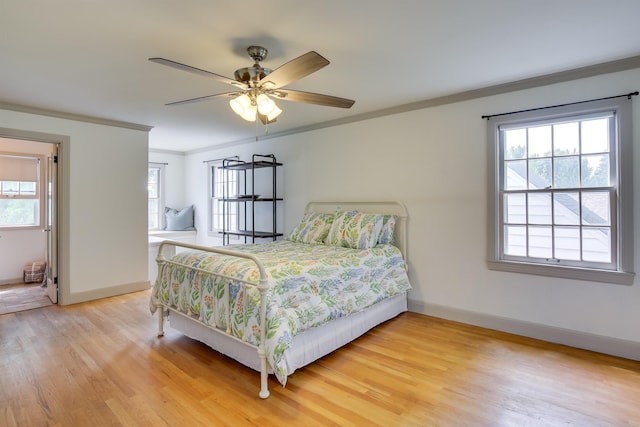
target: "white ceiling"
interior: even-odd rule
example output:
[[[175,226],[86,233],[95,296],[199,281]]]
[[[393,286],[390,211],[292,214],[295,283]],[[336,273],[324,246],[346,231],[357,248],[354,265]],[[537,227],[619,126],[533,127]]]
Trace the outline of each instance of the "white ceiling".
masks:
[[[235,115],[224,98],[178,106],[164,106],[168,102],[229,91],[232,87],[218,81],[149,62],[148,57],[162,57],[231,77],[235,69],[253,64],[246,54],[246,46],[257,44],[270,50],[262,65],[272,69],[313,49],[331,61],[330,65],[286,87],[357,100],[351,110],[280,101],[283,112],[277,122],[269,126],[269,133],[274,134],[456,93],[640,55],[639,0],[327,0],[308,2],[299,0],[243,1],[195,0],[1,0],[0,5],[0,102],[15,104],[152,126],[150,148],[187,151],[256,137],[256,127]]]

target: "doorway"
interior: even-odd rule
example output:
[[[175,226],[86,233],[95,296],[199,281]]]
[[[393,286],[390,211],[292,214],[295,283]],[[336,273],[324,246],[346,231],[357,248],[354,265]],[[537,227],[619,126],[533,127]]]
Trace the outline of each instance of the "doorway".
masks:
[[[57,212],[60,142],[23,137],[20,131],[12,132],[8,135],[0,128],[0,158],[3,162],[3,172],[0,172],[0,251],[3,261],[0,271],[0,314],[9,313],[48,306],[58,302],[58,263]]]

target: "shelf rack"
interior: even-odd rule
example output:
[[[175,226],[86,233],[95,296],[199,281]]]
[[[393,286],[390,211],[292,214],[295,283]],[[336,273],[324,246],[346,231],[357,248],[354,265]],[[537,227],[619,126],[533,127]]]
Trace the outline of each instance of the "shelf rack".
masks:
[[[275,240],[284,234],[277,232],[277,202],[284,200],[277,196],[277,187],[276,168],[282,166],[276,159],[273,154],[264,155],[254,154],[250,162],[242,161],[236,158],[223,159],[222,169],[229,171],[237,171],[242,174],[242,182],[244,190],[241,196],[232,194],[228,179],[223,188],[223,229],[221,233],[223,237],[223,244],[228,245],[230,236],[243,237],[246,244],[250,237],[251,243],[255,243],[256,239],[271,238]],[[257,203],[271,203],[272,226],[270,230],[256,230],[255,224],[256,214],[256,207]],[[272,189],[271,195],[267,196],[256,195],[256,174],[261,170],[271,173]],[[229,206],[232,203],[238,204],[238,215],[241,204],[245,214],[238,218],[238,222],[243,224],[242,228],[238,223],[238,229],[232,229],[229,220]],[[250,228],[246,221],[251,217]]]

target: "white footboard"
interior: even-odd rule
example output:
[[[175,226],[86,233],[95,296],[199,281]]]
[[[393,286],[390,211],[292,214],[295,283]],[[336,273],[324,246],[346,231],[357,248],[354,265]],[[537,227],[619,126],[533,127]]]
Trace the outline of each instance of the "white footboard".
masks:
[[[260,361],[261,386],[259,396],[265,400],[269,395],[268,384],[268,367],[265,346],[267,323],[266,325],[267,295],[269,287],[265,270],[261,262],[254,255],[220,248],[195,245],[167,240],[160,244],[156,260],[158,265],[158,276],[157,280],[161,280],[161,276],[163,265],[168,264],[177,265],[206,273],[223,279],[230,282],[241,283],[245,286],[255,287],[259,291],[260,297],[259,309],[260,317],[260,344],[256,346],[251,344],[210,325],[204,323],[179,311],[174,307],[160,302],[156,303],[158,315],[158,337],[162,336],[164,332],[164,320],[165,314],[170,312],[211,329],[212,334],[222,334],[255,348]],[[181,264],[164,257],[164,249],[171,246],[184,248],[217,254],[248,259],[255,263],[259,272],[259,284],[249,282],[240,278],[227,276]]]

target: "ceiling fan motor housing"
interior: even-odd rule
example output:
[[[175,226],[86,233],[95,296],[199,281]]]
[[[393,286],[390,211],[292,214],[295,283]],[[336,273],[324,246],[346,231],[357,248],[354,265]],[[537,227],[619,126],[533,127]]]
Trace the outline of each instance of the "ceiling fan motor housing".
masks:
[[[236,80],[243,83],[258,82],[267,75],[271,73],[271,69],[261,67],[257,63],[251,67],[245,67],[237,69],[234,73],[234,76]]]
[[[259,46],[249,46],[246,51],[254,61],[254,65],[251,67],[245,67],[237,69],[234,73],[234,76],[237,81],[245,83],[257,82],[266,76],[271,73],[271,69],[261,67],[258,63],[266,58],[268,51],[266,48]]]

